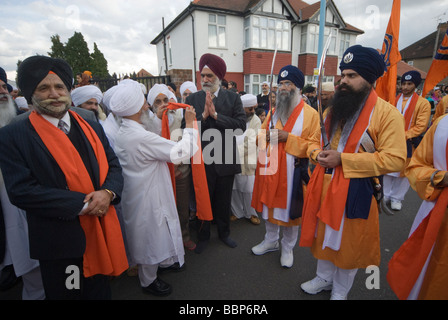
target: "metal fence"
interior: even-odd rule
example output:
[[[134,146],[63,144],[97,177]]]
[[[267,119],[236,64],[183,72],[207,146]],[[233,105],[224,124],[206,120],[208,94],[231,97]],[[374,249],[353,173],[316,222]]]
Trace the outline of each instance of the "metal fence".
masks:
[[[169,75],[165,76],[142,77],[129,77],[129,78],[145,85],[148,93],[150,89],[154,84],[168,84],[171,80],[170,76]],[[97,78],[93,78],[90,83],[97,85],[103,93],[118,83],[124,79],[122,79],[115,77],[111,77],[103,79]]]

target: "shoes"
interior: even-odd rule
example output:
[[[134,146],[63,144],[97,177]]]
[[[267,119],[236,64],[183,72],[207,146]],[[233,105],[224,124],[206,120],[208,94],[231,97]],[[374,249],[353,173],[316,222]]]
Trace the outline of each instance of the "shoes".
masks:
[[[238,220],[238,219],[235,215],[231,215],[230,217],[230,221],[232,222]]]
[[[225,237],[227,238],[220,238],[221,241],[225,243],[225,244],[231,248],[233,248],[237,247],[237,243],[229,237]]]
[[[260,224],[260,220],[258,216],[251,216],[250,221],[251,223],[255,225],[259,225]]]
[[[400,211],[402,207],[402,205],[401,201],[391,200],[391,209],[396,211]]]
[[[281,258],[281,266],[285,268],[291,268],[293,264],[293,254],[292,250],[288,250],[282,249]]]
[[[264,239],[261,243],[255,246],[251,249],[254,255],[262,255],[266,253],[279,250],[279,245],[278,241],[276,241],[272,243],[267,243]]]
[[[342,295],[337,293],[332,293],[330,299],[331,300],[347,300],[347,296]]]
[[[311,280],[301,284],[301,289],[307,293],[310,294],[316,294],[324,290],[327,291],[332,290],[332,282],[327,281],[317,276]]]
[[[158,269],[158,273],[160,273],[160,274],[172,271],[176,272],[180,272],[185,270],[185,265],[184,263],[181,267],[180,264],[177,262],[176,262],[170,266],[166,267],[163,267],[159,266]]]
[[[143,287],[143,291],[150,294],[158,296],[165,296],[171,294],[172,290],[171,286],[167,283],[162,280],[158,277],[148,286],[147,287]]]
[[[189,241],[185,241],[183,244],[184,246],[187,250],[191,250],[191,251],[195,249],[196,248],[196,244],[191,240],[187,240]]]
[[[207,246],[209,241],[207,240],[203,241],[199,241],[197,244],[195,250],[194,248],[195,253],[199,254],[203,252]]]
[[[6,291],[10,289],[20,282],[22,279],[22,277],[18,277],[16,276],[14,268],[12,264],[4,267],[0,272],[0,291]]]

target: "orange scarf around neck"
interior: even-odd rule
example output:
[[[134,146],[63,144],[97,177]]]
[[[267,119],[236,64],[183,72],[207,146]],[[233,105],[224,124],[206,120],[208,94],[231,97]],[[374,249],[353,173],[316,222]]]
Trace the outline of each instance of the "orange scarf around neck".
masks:
[[[266,152],[270,151],[269,157],[270,163],[265,165],[260,162],[260,157],[265,156],[265,151],[261,149],[255,175],[255,179],[251,205],[256,211],[261,212],[264,204],[269,208],[287,208],[287,180],[287,162],[285,148],[286,142],[282,142],[272,146],[272,149],[267,145]],[[304,106],[304,101],[302,100],[294,109],[282,130],[289,132],[293,129],[297,119],[302,111]],[[271,116],[269,113],[264,123],[269,125]],[[273,168],[275,170],[269,170]]]
[[[206,175],[202,154],[201,143],[199,132],[198,133],[198,142],[197,140],[198,150],[191,159],[191,164],[193,183],[195,192],[197,215],[198,219],[204,221],[211,221],[213,218],[210,200]],[[162,138],[170,139],[169,119],[167,113],[168,110],[186,109],[190,105],[179,103],[174,103],[170,102],[162,117]],[[174,166],[172,163],[168,163],[173,187],[174,195],[176,195],[176,188]],[[197,121],[194,121],[194,129],[198,130]]]
[[[333,169],[333,176],[323,201],[321,201],[321,197],[323,190],[323,184],[325,172],[325,168],[317,164],[314,170],[307,188],[304,204],[302,220],[302,228],[300,242],[300,246],[310,247],[313,242],[318,218],[324,223],[328,225],[335,230],[339,230],[345,209],[346,202],[350,183],[350,179],[344,178],[342,165]],[[371,115],[376,103],[378,97],[374,90],[372,90],[351,132],[343,151],[345,153],[354,153],[364,133],[367,129],[369,124]]]
[[[411,122],[419,96],[414,92],[412,96],[408,99],[411,99],[410,103],[404,115],[405,121],[405,129],[406,131],[410,129]],[[398,102],[399,101],[402,94],[401,94],[396,97],[395,106],[397,106]]]
[[[120,226],[114,206],[110,205],[107,214],[100,218],[89,215],[80,215],[79,219],[86,238],[86,248],[83,257],[83,270],[85,278],[98,274],[117,276],[128,268],[128,264]],[[31,123],[47,148],[60,167],[65,176],[69,190],[88,194],[95,191],[89,174],[78,152],[66,134],[46,120],[34,111],[29,116]],[[100,185],[104,183],[108,173],[109,167],[104,147],[96,133],[88,123],[74,112],[69,111],[72,119],[78,123],[92,147],[99,165]]]

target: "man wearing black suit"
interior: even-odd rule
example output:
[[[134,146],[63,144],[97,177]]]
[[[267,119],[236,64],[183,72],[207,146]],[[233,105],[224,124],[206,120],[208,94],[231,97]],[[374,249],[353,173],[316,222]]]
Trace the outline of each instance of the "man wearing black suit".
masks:
[[[109,275],[118,275],[127,269],[127,261],[118,220],[113,205],[119,202],[123,184],[120,164],[109,144],[100,124],[95,121],[84,120],[75,113],[69,110],[71,103],[69,92],[73,83],[73,72],[65,61],[42,56],[34,56],[23,61],[18,70],[18,84],[27,99],[33,106],[33,111],[28,117],[0,129],[0,164],[9,198],[12,204],[26,211],[29,229],[30,257],[39,260],[46,299],[110,299]],[[89,191],[84,191],[85,185],[89,185]],[[92,248],[96,252],[91,256]],[[65,127],[59,130],[58,125]],[[75,162],[71,158],[80,160]]]
[[[216,222],[219,238],[232,249],[238,245],[230,238],[230,207],[234,176],[241,172],[235,139],[235,130],[240,129],[239,134],[243,133],[246,127],[246,118],[240,97],[237,93],[221,89],[220,82],[224,77],[226,72],[226,65],[223,59],[215,55],[205,53],[200,60],[200,66],[202,90],[190,95],[186,100],[186,104],[192,105],[195,109],[198,119],[201,124],[201,140],[206,174],[214,221]],[[198,220],[198,241],[195,252],[200,253],[204,250],[210,240],[210,222]]]

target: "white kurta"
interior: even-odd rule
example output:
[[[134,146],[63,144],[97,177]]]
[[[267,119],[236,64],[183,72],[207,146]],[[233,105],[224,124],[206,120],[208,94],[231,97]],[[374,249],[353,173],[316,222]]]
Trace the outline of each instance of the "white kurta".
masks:
[[[158,135],[144,129],[142,125],[132,120],[124,119],[116,137],[115,150],[123,170],[124,184],[121,203],[126,232],[132,263],[154,265],[174,256],[181,266],[184,262],[184,250],[180,225],[167,161],[177,164],[182,161],[187,162],[198,149],[197,142],[197,130],[188,128],[184,130],[182,140],[177,143],[163,138]]]

